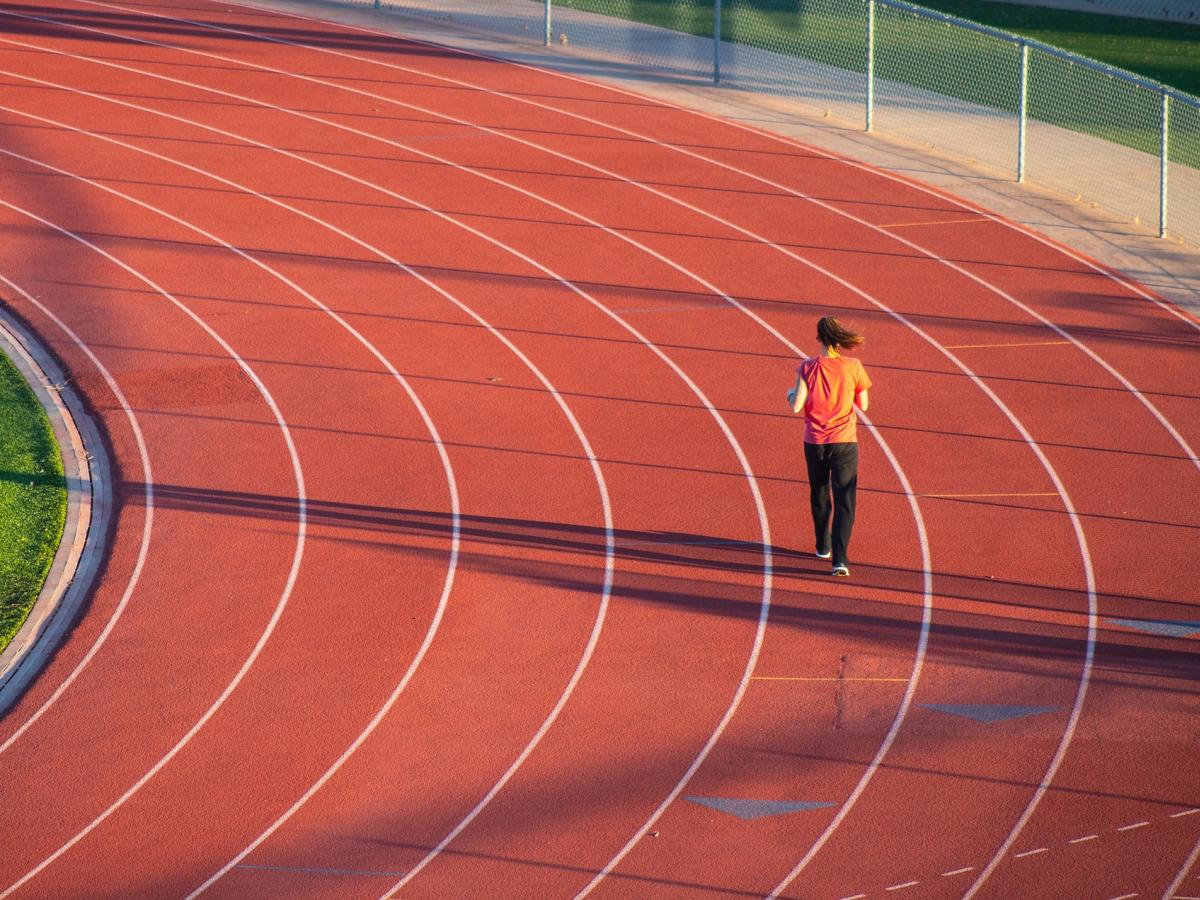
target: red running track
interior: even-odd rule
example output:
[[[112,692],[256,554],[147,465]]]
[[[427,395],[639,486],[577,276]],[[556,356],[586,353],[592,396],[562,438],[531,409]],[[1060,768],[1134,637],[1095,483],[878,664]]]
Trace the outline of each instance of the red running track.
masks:
[[[119,476],[117,528],[87,612],[37,682],[0,721],[0,896],[397,896],[1182,897],[1200,895],[1200,767],[1196,767],[1200,398],[1197,322],[1090,262],[950,197],[776,137],[595,84],[375,32],[202,0],[62,3],[0,3],[0,293],[64,361],[106,430]],[[819,316],[834,311],[869,333],[863,358],[875,378],[850,582],[833,583],[810,553],[799,427],[782,399]]]

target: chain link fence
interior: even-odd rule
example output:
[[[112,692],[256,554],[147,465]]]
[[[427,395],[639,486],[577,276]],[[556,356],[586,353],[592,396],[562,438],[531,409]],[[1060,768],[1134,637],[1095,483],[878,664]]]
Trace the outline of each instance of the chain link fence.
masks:
[[[890,134],[1104,208],[1167,235],[1200,244],[1200,100],[1132,74],[1042,44],[895,0],[369,0],[371,5],[543,43],[570,52],[594,52],[689,79],[794,98],[835,117]]]

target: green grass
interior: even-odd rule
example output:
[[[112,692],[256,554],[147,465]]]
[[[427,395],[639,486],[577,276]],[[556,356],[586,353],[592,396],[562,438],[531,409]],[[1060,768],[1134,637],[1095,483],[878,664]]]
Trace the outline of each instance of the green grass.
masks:
[[[7,356],[0,352],[0,648],[6,646],[22,625],[39,594],[59,544],[65,521],[67,496],[59,450],[46,415],[29,386]]]
[[[1030,38],[1135,72],[1186,92],[1200,93],[1200,26],[1145,21],[1130,18],[1038,9],[982,0],[928,0],[923,6]],[[876,4],[876,74],[881,81],[908,85],[1015,115],[1019,105],[1019,58],[1017,44]],[[1029,118],[1096,136],[1152,154],[1159,153],[1160,98],[1152,90],[1120,86],[1103,74],[1036,51],[1030,54]],[[762,48],[860,74],[866,70],[866,0],[722,0],[722,36],[725,40]],[[712,0],[554,0],[559,5],[647,23],[701,36],[712,36]],[[1179,111],[1171,139],[1173,161],[1200,166],[1200,122],[1195,111],[1176,104]]]
[[[922,0],[920,5],[1027,37],[1139,74],[1193,95],[1200,95],[1200,26],[1087,13],[1040,9],[985,0]]]

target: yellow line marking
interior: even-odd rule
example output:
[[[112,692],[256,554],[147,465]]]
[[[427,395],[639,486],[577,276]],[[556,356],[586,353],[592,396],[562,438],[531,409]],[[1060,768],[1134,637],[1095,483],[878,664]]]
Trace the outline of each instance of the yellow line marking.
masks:
[[[833,682],[841,681],[848,682],[909,682],[909,678],[861,677],[847,677],[843,678],[833,677],[782,676],[752,676],[750,680],[779,681]]]
[[[992,221],[985,217],[974,217],[976,218],[945,220],[915,221],[878,225],[879,228],[893,228],[926,225],[961,224]]]
[[[1042,342],[1027,342],[1005,343],[980,344],[968,345],[944,345],[946,349],[982,349],[993,348],[1026,347],[1066,345],[1072,343],[1069,341],[1044,341]]]
[[[1002,498],[1025,497],[1055,497],[1060,495],[1054,492],[1047,493],[978,493],[956,494],[923,494],[919,496],[931,498],[953,499],[968,498]]]

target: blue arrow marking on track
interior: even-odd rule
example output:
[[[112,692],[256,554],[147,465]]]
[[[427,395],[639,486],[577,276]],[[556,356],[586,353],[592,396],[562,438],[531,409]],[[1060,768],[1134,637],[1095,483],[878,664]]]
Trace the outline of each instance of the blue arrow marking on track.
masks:
[[[736,798],[685,796],[686,800],[724,812],[745,820],[833,806],[832,802],[806,802],[772,801]]]
[[[940,712],[964,717],[981,722],[989,723],[1049,712],[1061,708],[1054,706],[1015,706],[1009,705],[975,704],[956,705],[952,704],[920,704],[926,708]]]
[[[1200,622],[1190,621],[1146,620],[1115,618],[1107,618],[1108,622],[1115,625],[1170,637],[1189,637],[1200,632]]]

